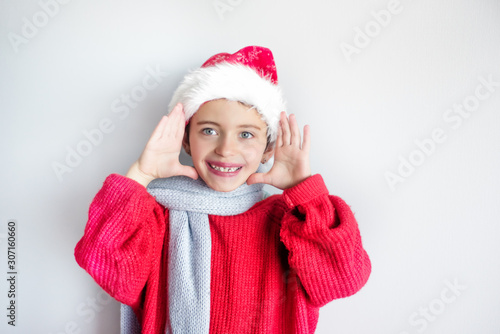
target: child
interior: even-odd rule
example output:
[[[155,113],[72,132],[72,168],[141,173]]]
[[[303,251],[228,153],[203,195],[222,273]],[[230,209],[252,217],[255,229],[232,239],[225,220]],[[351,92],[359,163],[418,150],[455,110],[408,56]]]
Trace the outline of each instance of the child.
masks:
[[[320,307],[333,300],[354,294],[366,283],[371,270],[370,259],[363,248],[357,224],[349,207],[338,197],[330,195],[320,175],[311,175],[308,158],[310,142],[309,127],[304,127],[303,141],[294,115],[286,116],[281,92],[277,85],[276,69],[271,50],[251,45],[233,54],[224,53],[213,56],[198,69],[188,74],[173,96],[169,115],[162,118],[141,155],[125,176],[111,174],[91,204],[85,234],[75,248],[76,260],[106,292],[125,305],[122,309],[122,331],[149,333],[315,333]],[[262,184],[269,184],[283,190],[282,194],[263,199]],[[181,147],[192,157],[194,167],[180,165],[179,158]],[[274,162],[267,171],[262,170],[273,156]]]

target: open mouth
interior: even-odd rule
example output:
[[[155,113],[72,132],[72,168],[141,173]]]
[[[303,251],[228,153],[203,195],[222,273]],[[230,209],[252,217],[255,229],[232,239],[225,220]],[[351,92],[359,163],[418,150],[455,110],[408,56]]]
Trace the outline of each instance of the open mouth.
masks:
[[[235,172],[241,169],[242,167],[243,166],[237,167],[223,167],[214,165],[210,163],[207,164],[213,169],[220,172],[225,173],[230,173]]]

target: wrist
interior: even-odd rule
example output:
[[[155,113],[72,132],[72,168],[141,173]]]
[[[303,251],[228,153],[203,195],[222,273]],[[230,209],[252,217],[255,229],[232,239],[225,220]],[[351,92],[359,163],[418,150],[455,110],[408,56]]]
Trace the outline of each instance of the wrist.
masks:
[[[300,166],[294,166],[294,170],[292,170],[290,175],[291,177],[291,181],[288,187],[285,188],[290,188],[294,187],[299,184],[303,182],[307,179],[312,176],[311,170],[309,166],[309,165],[304,166],[298,165]]]
[[[148,175],[141,171],[138,165],[138,164],[137,160],[130,168],[126,175],[125,176],[137,182],[145,187],[147,187],[149,183],[155,179],[153,176]]]
[[[294,187],[308,179],[308,178],[312,176],[311,174],[307,174],[309,175],[298,176],[300,177],[295,177],[287,186],[282,189],[284,190],[289,189]]]

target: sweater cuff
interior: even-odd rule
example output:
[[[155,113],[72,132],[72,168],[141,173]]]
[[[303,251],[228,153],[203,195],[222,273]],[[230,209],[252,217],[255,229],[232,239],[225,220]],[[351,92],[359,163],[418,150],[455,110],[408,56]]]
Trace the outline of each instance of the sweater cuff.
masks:
[[[329,194],[328,190],[321,175],[320,174],[316,174],[309,177],[305,180],[293,187],[283,191],[283,195],[285,202],[289,208],[293,208],[304,203],[308,202],[317,197]]]

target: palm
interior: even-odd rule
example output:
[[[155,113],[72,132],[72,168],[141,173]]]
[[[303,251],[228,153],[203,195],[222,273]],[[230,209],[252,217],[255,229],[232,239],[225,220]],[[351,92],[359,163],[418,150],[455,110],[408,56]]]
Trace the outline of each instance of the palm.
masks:
[[[275,159],[273,167],[266,173],[258,173],[254,174],[248,179],[247,183],[266,183],[281,189],[287,189],[301,182],[311,175],[309,161],[310,137],[309,130],[309,126],[304,126],[304,138],[303,143],[301,140],[300,131],[294,115],[290,115],[289,120],[283,111],[281,118],[275,150]]]
[[[143,173],[154,178],[162,178],[180,175],[184,175],[196,179],[198,176],[194,168],[182,165],[179,161],[179,156],[181,151],[185,125],[185,117],[180,104],[173,109],[169,116],[164,116],[159,123],[154,131],[138,161],[139,170]]]

